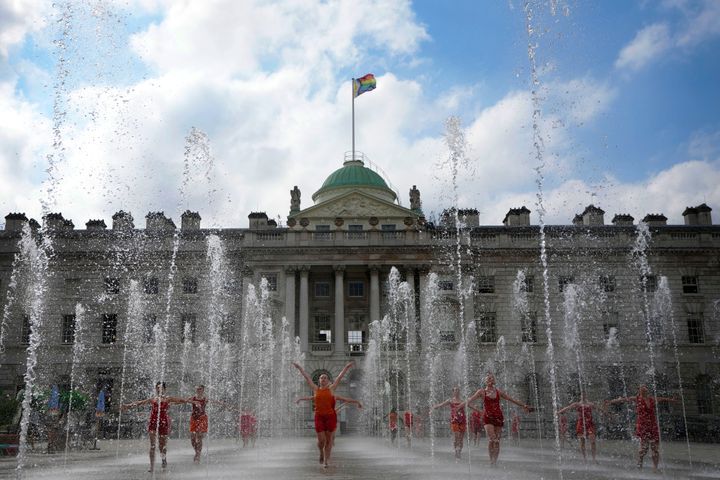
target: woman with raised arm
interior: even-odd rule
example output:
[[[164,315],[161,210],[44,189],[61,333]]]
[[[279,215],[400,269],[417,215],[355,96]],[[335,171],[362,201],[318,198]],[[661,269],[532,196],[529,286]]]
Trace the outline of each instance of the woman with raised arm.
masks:
[[[527,412],[533,411],[532,407],[521,402],[511,397],[499,389],[495,385],[495,378],[492,373],[488,373],[485,379],[486,388],[481,388],[468,398],[467,403],[468,405],[481,396],[484,402],[483,415],[484,426],[488,439],[488,449],[491,465],[495,466],[499,457],[501,432],[504,424],[504,416],[500,404],[500,400],[504,399],[517,405]]]
[[[558,415],[562,415],[569,410],[575,409],[577,413],[576,429],[576,433],[579,440],[579,447],[585,461],[586,459],[586,437],[590,442],[592,459],[594,463],[597,463],[596,456],[596,429],[593,418],[592,412],[594,408],[603,408],[603,406],[595,402],[589,402],[586,397],[585,392],[581,392],[580,400],[572,403],[558,410]]]
[[[302,367],[297,363],[293,362],[292,365],[297,368],[308,384],[313,391],[313,398],[315,409],[315,428],[318,440],[318,446],[320,453],[320,461],[324,469],[328,467],[330,457],[334,439],[334,435],[337,425],[337,414],[335,410],[335,400],[337,399],[357,404],[359,408],[362,408],[361,403],[355,400],[335,395],[334,391],[348,370],[353,366],[353,362],[348,363],[338,375],[333,383],[331,384],[327,374],[321,374],[318,380],[319,385],[315,384],[312,379]]]
[[[677,399],[670,397],[656,397],[650,396],[646,385],[642,384],[639,387],[637,396],[631,397],[620,397],[610,401],[606,401],[606,405],[635,402],[636,406],[636,434],[640,442],[638,454],[638,461],[637,465],[639,469],[643,467],[643,461],[649,447],[652,451],[653,470],[656,471],[659,463],[659,443],[660,439],[656,409],[657,402],[676,402]]]
[[[455,458],[460,460],[467,425],[467,421],[465,413],[465,403],[460,398],[460,387],[454,386],[452,392],[452,397],[438,404],[431,407],[431,413],[432,410],[448,406],[450,407],[450,427],[454,437],[453,445],[455,452]]]
[[[167,467],[167,440],[171,427],[170,419],[168,415],[169,405],[174,404],[182,404],[189,403],[189,400],[176,397],[169,397],[165,395],[165,391],[166,387],[165,382],[156,382],[156,395],[150,398],[126,404],[121,405],[121,409],[124,410],[150,404],[151,406],[151,412],[148,424],[148,430],[150,442],[149,456],[150,462],[149,472],[154,472],[156,439],[158,439],[163,469]]]

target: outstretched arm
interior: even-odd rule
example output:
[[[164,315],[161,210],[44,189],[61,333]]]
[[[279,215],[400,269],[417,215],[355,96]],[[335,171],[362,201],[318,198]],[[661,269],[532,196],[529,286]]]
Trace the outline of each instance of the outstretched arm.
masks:
[[[307,373],[298,363],[294,362],[291,364],[296,368],[297,368],[308,384],[313,390],[313,391],[317,390],[317,386],[312,380],[312,379]]]
[[[351,368],[355,365],[352,361],[348,363],[338,375],[333,383],[330,388],[333,389],[337,387],[344,376],[349,370]]]
[[[532,407],[506,394],[505,392],[498,390],[500,397],[503,398],[508,401],[517,405],[523,409],[525,411],[529,413],[529,412],[534,411]]]
[[[481,396],[484,398],[485,393],[485,389],[480,388],[473,394],[467,399],[466,403],[469,404]]]
[[[632,402],[636,401],[636,397],[621,397],[611,400],[607,400],[603,403],[605,403],[608,405],[620,404],[621,403]]]
[[[296,399],[295,403],[298,404],[302,401],[311,401],[315,398],[312,396],[307,396],[305,397],[300,397]]]
[[[154,397],[134,402],[123,404],[120,406],[121,410],[126,410],[131,408],[135,408],[141,406],[149,404],[153,401],[155,397]]]
[[[436,405],[434,405],[431,407],[431,411],[435,409],[441,408],[445,406],[450,404],[451,400],[452,399],[448,399]]]
[[[335,395],[335,399],[343,401],[349,404],[354,404],[360,409],[362,409],[362,405],[360,401],[353,399],[345,397],[343,397],[339,395]]]
[[[656,397],[656,402],[663,402],[676,403],[678,402],[677,398],[673,397]]]
[[[165,400],[170,404],[180,404],[191,403],[188,399],[177,397],[164,397],[164,401]]]
[[[475,412],[479,413],[482,411],[472,405],[468,404],[468,408],[474,411]]]
[[[578,402],[574,402],[564,407],[560,409],[559,409],[557,413],[560,415],[573,408],[576,407],[577,403]]]

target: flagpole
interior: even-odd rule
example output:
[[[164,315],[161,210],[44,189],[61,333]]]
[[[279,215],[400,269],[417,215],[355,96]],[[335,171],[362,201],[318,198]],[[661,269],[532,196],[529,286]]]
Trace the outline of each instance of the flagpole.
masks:
[[[352,156],[351,161],[355,161],[355,118],[354,114],[355,112],[354,105],[355,93],[354,88],[355,84],[355,80],[356,79],[352,78],[351,83],[352,105]]]

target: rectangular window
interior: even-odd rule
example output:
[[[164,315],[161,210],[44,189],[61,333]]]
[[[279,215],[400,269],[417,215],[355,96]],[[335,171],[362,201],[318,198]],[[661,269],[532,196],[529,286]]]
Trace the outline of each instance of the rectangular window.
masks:
[[[602,290],[607,293],[614,292],[616,288],[616,280],[615,276],[608,275],[606,276],[599,276],[599,285]]]
[[[323,298],[330,297],[330,282],[314,282],[314,296],[318,298]]]
[[[522,325],[522,342],[527,343],[537,343],[537,312],[529,312],[527,316],[523,318]]]
[[[235,343],[235,320],[234,316],[230,315],[226,315],[223,319],[220,328],[219,334],[222,342],[227,343]]]
[[[62,344],[73,344],[75,340],[75,334],[76,318],[74,314],[70,314],[66,315],[63,315],[62,332]]]
[[[657,277],[654,275],[646,275],[640,277],[641,285],[644,285],[645,292],[652,293],[656,292],[657,288]]]
[[[690,343],[704,343],[704,336],[703,313],[690,313],[687,318],[688,334],[688,339]]]
[[[564,289],[569,285],[574,283],[574,277],[572,276],[560,276],[558,279],[559,292],[562,293],[566,290]]]
[[[262,276],[267,282],[267,287],[268,291],[275,292],[277,291],[278,287],[277,274],[273,273],[263,273]]]
[[[533,293],[534,291],[534,277],[532,276],[526,276],[524,282],[524,289],[526,293]]]
[[[362,342],[362,331],[361,331],[352,330],[348,331],[348,344],[361,344]]]
[[[477,279],[477,287],[478,293],[484,293],[486,294],[491,293],[495,293],[495,285],[494,276],[478,276]]]
[[[698,293],[698,276],[682,276],[682,283],[683,293],[688,294],[694,294]]]
[[[382,224],[381,226],[381,230],[387,232],[389,231],[390,232],[396,231],[396,225],[394,224]]]
[[[112,277],[105,277],[104,281],[105,291],[106,294],[120,294],[120,279]]]
[[[149,277],[144,279],[143,284],[143,289],[145,294],[159,294],[159,282],[157,277]]]
[[[330,230],[330,225],[317,225],[315,228],[317,232],[329,232]]]
[[[146,343],[153,343],[155,340],[155,327],[157,324],[157,319],[156,315],[152,314],[147,314],[144,318],[144,332],[143,338]]]
[[[330,326],[331,322],[331,319],[329,315],[320,314],[314,316],[314,322],[315,342],[324,342],[331,343],[331,330]]]
[[[450,291],[454,290],[454,282],[450,280],[442,280],[438,281],[438,289],[441,291]]]
[[[20,343],[25,344],[30,344],[30,337],[32,329],[30,323],[30,315],[22,315],[22,319],[21,338]]]
[[[712,398],[713,398],[711,382],[707,375],[699,375],[696,381],[696,393],[698,412],[700,414],[713,414]]]
[[[198,290],[198,283],[197,278],[185,277],[182,281],[183,294],[197,294]]]
[[[455,336],[455,332],[451,330],[441,330],[439,334],[441,343],[442,342],[450,343],[454,343],[456,340]]]
[[[357,298],[360,297],[364,297],[364,281],[348,281],[348,296]]]
[[[196,314],[181,314],[181,343],[185,343],[187,341],[190,343],[195,343],[196,327]]]
[[[485,313],[481,313],[478,319],[478,327],[477,329],[478,341],[482,343],[493,343],[497,341],[496,316],[496,312],[487,312]]]
[[[117,339],[117,314],[104,314],[102,317],[102,338],[101,340],[103,344],[112,344],[116,343]]]
[[[619,332],[618,328],[619,322],[619,313],[615,311],[603,311],[601,314],[603,325],[604,338],[606,342],[610,340],[611,336],[617,340]]]
[[[348,225],[348,231],[353,232],[363,231],[363,225]]]
[[[345,238],[352,239],[365,239],[365,233],[363,230],[363,225],[348,225],[348,231]]]

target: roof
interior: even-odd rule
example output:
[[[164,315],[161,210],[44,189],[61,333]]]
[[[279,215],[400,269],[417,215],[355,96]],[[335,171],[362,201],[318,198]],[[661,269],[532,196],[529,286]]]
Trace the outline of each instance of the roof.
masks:
[[[319,190],[312,195],[314,201],[319,194],[328,190],[347,187],[356,187],[375,188],[383,190],[391,194],[393,198],[397,198],[395,192],[390,188],[382,177],[374,171],[364,166],[362,161],[357,160],[345,162],[343,166],[329,175]]]

